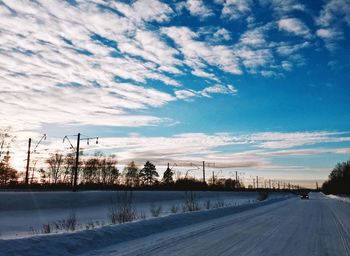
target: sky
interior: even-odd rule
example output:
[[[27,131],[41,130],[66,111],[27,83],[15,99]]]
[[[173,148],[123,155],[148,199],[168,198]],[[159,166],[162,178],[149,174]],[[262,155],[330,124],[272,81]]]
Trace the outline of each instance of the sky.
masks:
[[[350,61],[350,2],[346,0],[310,1],[286,0],[220,0],[206,1],[198,0],[176,1],[143,0],[129,1],[97,0],[61,0],[39,1],[0,0],[0,111],[2,128],[10,127],[16,138],[12,148],[14,166],[20,171],[24,170],[28,137],[35,146],[44,133],[48,138],[38,146],[31,160],[41,162],[49,153],[73,151],[62,140],[66,134],[75,143],[77,132],[82,133],[82,138],[99,136],[99,144],[81,142],[85,154],[93,154],[96,150],[115,155],[121,164],[134,159],[138,164],[150,160],[161,166],[168,162],[185,166],[206,160],[209,174],[211,168],[223,177],[229,177],[235,169],[248,179],[257,175],[270,179],[298,180],[309,184],[326,179],[333,166],[338,162],[348,160],[350,152],[350,103],[349,99]]]

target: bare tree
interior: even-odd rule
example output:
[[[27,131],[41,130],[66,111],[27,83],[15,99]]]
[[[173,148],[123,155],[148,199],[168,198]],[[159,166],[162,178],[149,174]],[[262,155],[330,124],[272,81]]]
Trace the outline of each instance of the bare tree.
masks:
[[[104,158],[100,159],[101,176],[101,180],[103,184],[107,184],[111,185],[116,184],[118,183],[119,173],[119,171],[116,166],[117,164],[117,160],[116,162],[115,156],[112,155],[108,157],[102,157]]]
[[[63,155],[59,153],[54,153],[56,154],[51,154],[50,156],[46,161],[46,162],[49,166],[49,178],[52,179],[52,183],[56,184],[59,180],[61,175],[62,167],[64,160]]]
[[[96,157],[90,157],[84,161],[84,165],[82,169],[83,175],[83,179],[84,183],[91,183],[98,182],[98,177],[99,163],[99,159]]]
[[[10,135],[10,128],[6,128],[4,129],[0,129],[0,185],[6,185],[11,182],[16,182],[18,177],[17,175],[17,171],[13,168],[11,167],[10,162],[10,149],[11,145],[14,141],[15,137]]]
[[[75,157],[73,153],[68,153],[64,158],[64,166],[63,177],[62,181],[65,183],[68,183],[73,184],[74,173]]]

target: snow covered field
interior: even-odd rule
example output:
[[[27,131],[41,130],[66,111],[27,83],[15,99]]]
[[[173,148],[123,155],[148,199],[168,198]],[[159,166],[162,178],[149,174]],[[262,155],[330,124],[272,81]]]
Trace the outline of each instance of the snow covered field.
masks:
[[[45,224],[67,219],[70,214],[74,211],[78,225],[77,229],[83,229],[101,226],[109,224],[109,220],[108,216],[111,203],[115,198],[117,192],[109,191],[88,191],[84,192],[0,192],[0,238],[4,239],[20,237],[33,236],[32,230],[39,232]],[[137,212],[143,212],[145,218],[152,218],[150,210],[151,205],[162,208],[159,216],[165,216],[171,214],[171,208],[174,206],[179,207],[178,212],[181,212],[181,206],[184,202],[185,192],[173,191],[133,191],[133,204]],[[235,206],[256,203],[257,193],[253,192],[194,192],[197,200],[201,208],[205,208],[205,204],[210,200],[212,206],[217,203],[223,203],[227,206]],[[269,198],[276,198],[286,196],[282,193],[271,193]]]
[[[107,226],[92,230],[86,230],[74,233],[49,235],[7,240],[0,240],[0,255],[119,255],[150,255],[154,256],[161,255],[171,256],[176,255],[201,255],[205,256],[226,255],[245,255],[249,256],[274,255],[292,256],[297,255],[330,255],[343,256],[350,255],[350,206],[319,193],[310,193],[310,200],[302,200],[297,197],[277,198],[257,203],[222,208],[205,211],[181,213],[160,218],[153,218],[142,221],[111,226]]]

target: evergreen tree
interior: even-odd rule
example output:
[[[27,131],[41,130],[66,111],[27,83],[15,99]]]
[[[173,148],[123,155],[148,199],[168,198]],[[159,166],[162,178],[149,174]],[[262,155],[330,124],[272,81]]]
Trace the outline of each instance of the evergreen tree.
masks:
[[[169,168],[169,163],[168,166],[166,170],[163,175],[163,180],[162,178],[163,183],[167,184],[175,182],[173,180],[173,175],[174,175],[173,171]]]
[[[156,177],[159,177],[159,174],[157,173],[155,165],[148,161],[147,161],[144,166],[140,171],[140,177],[143,183],[143,184],[150,185],[154,184],[155,180],[156,182]]]
[[[139,185],[139,171],[134,161],[131,161],[124,169],[124,173],[126,185],[129,186],[134,187]]]

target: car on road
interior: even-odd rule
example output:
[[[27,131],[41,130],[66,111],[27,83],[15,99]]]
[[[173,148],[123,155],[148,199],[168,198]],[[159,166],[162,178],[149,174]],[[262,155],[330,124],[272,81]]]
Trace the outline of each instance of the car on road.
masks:
[[[300,198],[303,199],[309,199],[309,197],[308,193],[304,193],[302,194],[301,194]]]

